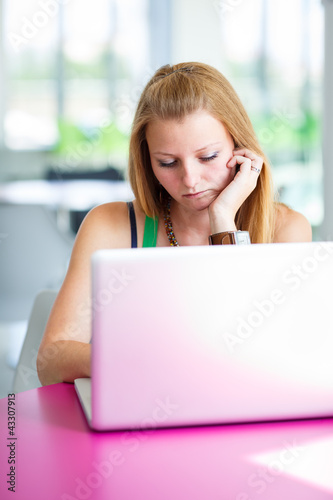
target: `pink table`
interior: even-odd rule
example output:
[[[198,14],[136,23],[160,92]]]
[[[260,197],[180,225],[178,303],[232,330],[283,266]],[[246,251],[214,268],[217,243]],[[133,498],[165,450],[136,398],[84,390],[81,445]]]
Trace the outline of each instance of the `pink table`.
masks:
[[[151,500],[225,500],[285,500],[328,500],[333,498],[333,419],[327,419],[259,424],[215,426],[209,427],[101,433],[90,432],[72,385],[58,384],[21,393],[15,396],[15,429],[13,438],[9,436],[7,398],[0,400],[0,498],[20,500],[72,500],[76,499]],[[6,482],[10,471],[9,456],[15,459],[15,493],[8,491]]]

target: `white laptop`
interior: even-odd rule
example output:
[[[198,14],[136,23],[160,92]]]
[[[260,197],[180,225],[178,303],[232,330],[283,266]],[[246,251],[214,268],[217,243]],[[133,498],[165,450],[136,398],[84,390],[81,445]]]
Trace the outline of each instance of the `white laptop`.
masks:
[[[141,429],[175,426],[247,422],[333,416],[333,334],[332,296],[333,278],[333,242],[221,246],[111,250],[97,251],[92,258],[92,300],[93,308],[92,341],[92,379],[76,379],[75,385],[90,426],[97,430]]]

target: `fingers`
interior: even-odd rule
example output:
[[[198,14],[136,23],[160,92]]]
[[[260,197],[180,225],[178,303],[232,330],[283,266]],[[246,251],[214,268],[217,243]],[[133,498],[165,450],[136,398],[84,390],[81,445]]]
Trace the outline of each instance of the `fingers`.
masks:
[[[250,168],[252,160],[243,156],[234,154],[234,155],[230,161],[229,160],[228,166],[233,167],[237,165],[237,164],[242,165],[244,165],[243,164],[249,168]]]
[[[240,148],[233,151],[233,157],[228,161],[227,167],[230,168],[236,167],[237,164],[241,166],[240,171],[252,172],[257,175],[259,175],[261,171],[263,163],[263,159],[251,151],[245,148]]]
[[[232,152],[235,154],[239,155],[244,156],[251,159],[252,160],[256,160],[254,159],[259,158],[257,155],[250,150],[246,148],[237,148]]]

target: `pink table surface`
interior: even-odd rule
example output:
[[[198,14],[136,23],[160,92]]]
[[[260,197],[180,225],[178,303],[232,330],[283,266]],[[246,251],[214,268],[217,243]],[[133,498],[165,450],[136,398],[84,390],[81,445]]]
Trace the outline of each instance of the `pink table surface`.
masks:
[[[197,499],[218,500],[275,500],[279,499],[324,500],[333,499],[333,419],[306,420],[272,423],[215,426],[139,431],[97,433],[89,430],[72,384],[57,384],[17,394],[15,400],[16,415],[15,420],[15,493],[8,491],[6,482],[9,471],[10,438],[8,428],[7,398],[0,399],[0,498],[20,500],[126,499],[145,500]]]

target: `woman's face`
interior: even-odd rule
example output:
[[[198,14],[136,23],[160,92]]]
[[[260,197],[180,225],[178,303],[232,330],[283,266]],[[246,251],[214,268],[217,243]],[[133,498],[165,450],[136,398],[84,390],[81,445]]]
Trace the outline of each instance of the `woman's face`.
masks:
[[[185,117],[182,121],[157,119],[149,123],[146,130],[146,137],[150,154],[152,169],[157,179],[174,200],[189,210],[204,210],[213,202],[220,193],[232,180],[235,174],[235,169],[226,168],[226,165],[233,155],[234,145],[232,137],[223,124],[205,110],[200,110]]]

